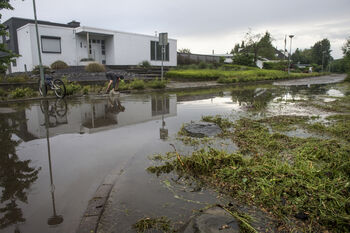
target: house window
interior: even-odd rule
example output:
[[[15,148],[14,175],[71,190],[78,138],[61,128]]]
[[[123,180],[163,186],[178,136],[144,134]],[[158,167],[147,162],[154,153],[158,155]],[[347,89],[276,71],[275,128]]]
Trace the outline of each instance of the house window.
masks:
[[[158,41],[151,41],[151,60],[157,61],[161,61],[162,59],[162,54],[161,49],[162,51],[162,46],[160,46]],[[165,46],[164,62],[165,61],[169,61],[169,44]]]
[[[17,66],[17,62],[16,59],[12,61],[12,66],[15,67]]]
[[[10,40],[10,30],[8,29],[6,29],[5,39],[6,41]]]
[[[61,38],[59,37],[41,36],[42,52],[45,53],[61,53]]]
[[[101,51],[102,55],[105,55],[105,41],[103,40],[101,40]]]

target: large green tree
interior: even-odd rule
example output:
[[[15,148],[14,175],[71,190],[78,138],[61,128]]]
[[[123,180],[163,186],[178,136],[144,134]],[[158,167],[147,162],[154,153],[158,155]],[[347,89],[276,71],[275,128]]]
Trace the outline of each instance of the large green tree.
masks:
[[[333,61],[333,59],[330,53],[331,53],[332,50],[329,48],[331,48],[330,41],[326,38],[322,40],[315,43],[313,47],[312,45],[311,51],[312,55],[312,62],[317,64],[320,65],[324,64],[324,67],[328,67],[327,66],[332,59]]]
[[[300,50],[298,47],[292,55],[291,58],[293,62],[293,63],[308,64],[315,63],[313,62],[312,61],[312,53],[311,49],[308,49]]]
[[[7,46],[3,43],[1,44],[0,45],[0,73],[4,73],[7,69],[8,66],[11,62],[14,57],[16,57],[17,56],[5,47]],[[13,10],[13,8],[9,2],[11,2],[8,0],[0,0],[0,11],[4,9],[9,10]],[[3,24],[0,24],[0,36],[3,37],[6,35],[7,35],[6,28]],[[0,12],[0,20],[1,22],[2,15]]]
[[[344,44],[342,48],[343,54],[344,54],[344,58],[350,59],[350,36]]]
[[[275,49],[272,44],[272,39],[273,41],[271,34],[267,31],[263,34],[257,34],[253,33],[251,29],[245,34],[245,39],[243,40],[241,46],[237,43],[231,51],[232,54],[244,53],[248,53],[253,55],[253,61],[256,62],[259,56],[269,59],[275,59]]]
[[[264,35],[260,40],[258,43],[259,50],[258,51],[258,56],[272,60],[275,59],[275,49],[272,44],[272,40],[273,40],[270,33],[267,30]]]

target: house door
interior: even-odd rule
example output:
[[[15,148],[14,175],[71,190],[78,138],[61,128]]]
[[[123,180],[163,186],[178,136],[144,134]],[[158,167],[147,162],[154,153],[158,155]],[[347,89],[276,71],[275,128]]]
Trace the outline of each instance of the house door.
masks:
[[[97,39],[90,39],[90,50],[91,58],[92,58],[97,62],[101,63],[102,64],[106,64],[106,53],[105,40]]]
[[[101,45],[102,44],[98,43],[97,42],[98,41],[100,40],[92,40],[95,41],[95,43],[92,43],[91,46],[91,54],[93,59],[97,62],[102,63],[102,56],[101,49]]]

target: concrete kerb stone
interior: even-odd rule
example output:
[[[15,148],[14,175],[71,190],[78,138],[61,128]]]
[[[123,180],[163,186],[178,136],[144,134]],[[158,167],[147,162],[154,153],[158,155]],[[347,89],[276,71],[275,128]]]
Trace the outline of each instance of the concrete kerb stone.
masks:
[[[122,173],[119,169],[115,169],[109,174],[105,177],[101,185],[97,189],[95,193],[88,203],[88,204],[78,228],[76,232],[79,233],[96,233],[98,225],[106,204],[109,196],[115,183],[116,183],[117,179]]]

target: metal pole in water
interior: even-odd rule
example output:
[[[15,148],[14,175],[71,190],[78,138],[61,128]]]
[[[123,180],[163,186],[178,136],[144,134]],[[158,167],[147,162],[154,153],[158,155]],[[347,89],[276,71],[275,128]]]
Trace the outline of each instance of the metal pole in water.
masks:
[[[37,43],[38,50],[39,62],[39,67],[40,73],[41,85],[42,91],[44,98],[46,95],[46,88],[43,87],[45,87],[44,74],[42,63],[42,61],[40,49],[39,35],[38,28],[37,18],[36,9],[35,0],[33,0],[33,6],[35,22],[36,31]]]
[[[291,52],[292,48],[292,37],[293,39],[294,35],[289,35],[290,39],[290,51],[288,61],[288,74],[290,74],[291,59],[291,55],[292,51]]]
[[[163,68],[164,54],[165,50],[164,45],[162,45],[162,56],[161,71],[161,79],[163,82],[163,71],[164,73]]]

